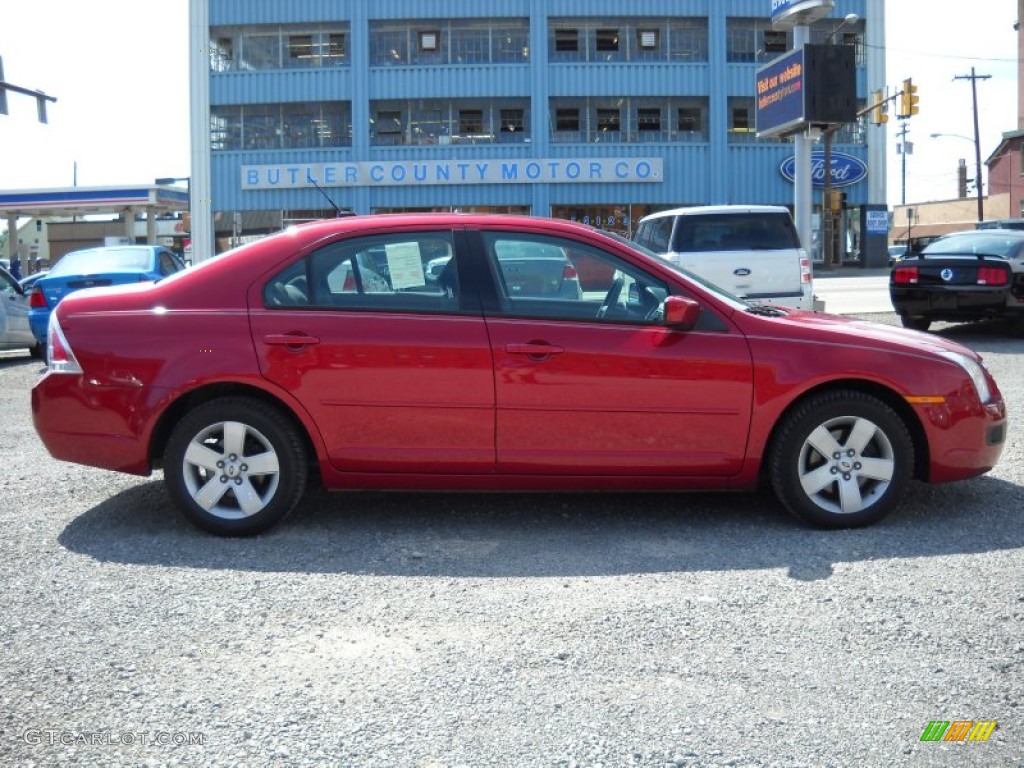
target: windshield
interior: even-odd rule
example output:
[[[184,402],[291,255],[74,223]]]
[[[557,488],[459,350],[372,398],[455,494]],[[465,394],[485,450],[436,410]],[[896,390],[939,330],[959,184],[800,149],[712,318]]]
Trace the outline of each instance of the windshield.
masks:
[[[745,310],[751,307],[750,303],[715,284],[709,282],[703,278],[669,261],[649,249],[614,232],[601,230],[602,234],[622,244],[682,276],[688,280],[697,284],[709,293],[741,310]]]
[[[65,254],[49,272],[49,277],[117,272],[145,272],[151,270],[152,258],[150,248],[105,248],[76,251]]]

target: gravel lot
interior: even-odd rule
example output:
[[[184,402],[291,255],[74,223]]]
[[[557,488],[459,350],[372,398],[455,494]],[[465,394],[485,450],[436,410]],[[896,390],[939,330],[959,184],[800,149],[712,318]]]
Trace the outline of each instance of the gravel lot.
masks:
[[[904,508],[883,523],[865,531],[820,532],[801,528],[768,497],[715,495],[600,495],[310,494],[302,512],[268,536],[247,540],[220,540],[194,530],[171,509],[159,477],[134,478],[58,463],[48,457],[32,430],[27,395],[41,368],[27,357],[0,355],[0,442],[5,470],[0,477],[0,582],[5,596],[0,628],[0,765],[363,766],[1022,766],[1024,762],[1024,446],[1016,415],[1024,412],[1024,344],[990,328],[948,327],[941,331],[983,352],[1015,416],[1000,466],[983,478],[941,487],[916,486]],[[931,720],[997,720],[999,726],[985,743],[927,743],[919,738]]]

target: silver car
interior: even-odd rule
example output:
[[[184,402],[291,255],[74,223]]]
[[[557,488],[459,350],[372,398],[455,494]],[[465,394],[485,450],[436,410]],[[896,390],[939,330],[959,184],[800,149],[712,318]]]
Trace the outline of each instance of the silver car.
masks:
[[[5,269],[0,266],[0,351],[27,349],[33,357],[41,357],[43,352],[42,346],[35,339],[29,326],[28,317],[28,295],[15,278]]]

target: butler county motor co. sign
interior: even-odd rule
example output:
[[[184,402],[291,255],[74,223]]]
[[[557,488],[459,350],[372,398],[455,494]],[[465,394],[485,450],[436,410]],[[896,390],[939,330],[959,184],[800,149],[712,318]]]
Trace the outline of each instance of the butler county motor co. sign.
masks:
[[[247,165],[241,167],[241,186],[243,190],[281,189],[305,187],[313,183],[326,187],[361,187],[496,184],[664,182],[662,158],[611,158],[573,159],[553,158],[549,159],[489,159],[410,161],[349,162],[302,164]]]

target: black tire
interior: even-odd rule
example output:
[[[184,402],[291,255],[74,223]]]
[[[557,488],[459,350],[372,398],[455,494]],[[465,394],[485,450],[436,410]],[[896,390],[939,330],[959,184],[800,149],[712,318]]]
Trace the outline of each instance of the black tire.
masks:
[[[903,327],[914,330],[925,332],[930,328],[932,321],[928,317],[918,316],[900,315],[900,320]]]
[[[892,408],[876,398],[857,391],[841,390],[815,396],[797,407],[780,423],[768,457],[773,488],[781,503],[796,517],[821,528],[849,528],[870,525],[884,518],[899,504],[913,475],[914,445],[906,424]]]
[[[286,518],[297,506],[304,492],[308,473],[307,452],[295,426],[281,411],[259,400],[241,397],[228,397],[205,403],[188,412],[174,428],[167,443],[164,466],[165,482],[171,499],[188,520],[204,530],[220,536],[246,536],[262,533]]]

